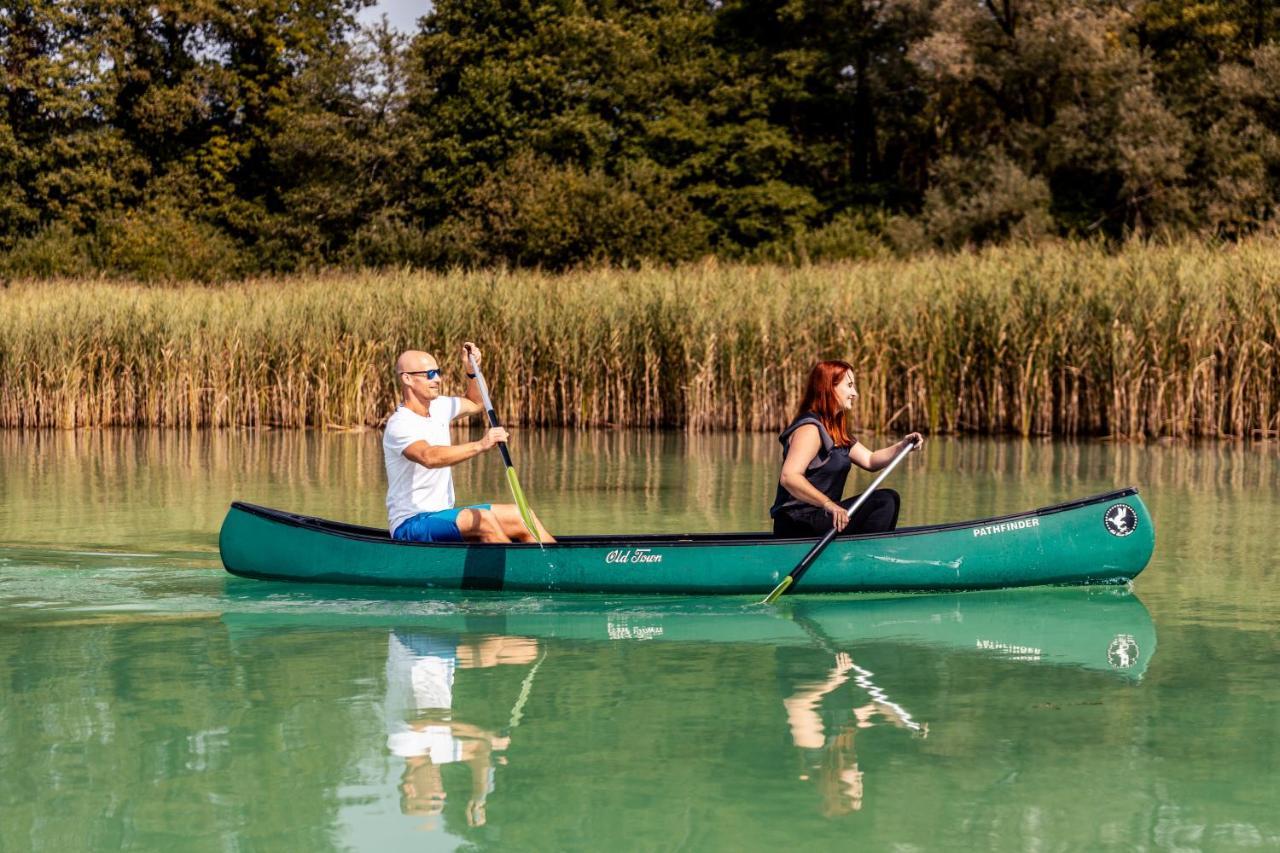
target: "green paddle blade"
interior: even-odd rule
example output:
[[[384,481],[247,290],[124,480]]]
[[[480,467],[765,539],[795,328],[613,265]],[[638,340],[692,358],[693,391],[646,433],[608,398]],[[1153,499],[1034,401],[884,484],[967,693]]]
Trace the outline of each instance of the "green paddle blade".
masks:
[[[514,467],[507,467],[506,472],[510,488],[522,519],[526,527],[537,542],[541,542],[533,516],[520,484]]]
[[[763,599],[762,604],[771,604],[786,591],[793,582],[793,577],[788,575]]]

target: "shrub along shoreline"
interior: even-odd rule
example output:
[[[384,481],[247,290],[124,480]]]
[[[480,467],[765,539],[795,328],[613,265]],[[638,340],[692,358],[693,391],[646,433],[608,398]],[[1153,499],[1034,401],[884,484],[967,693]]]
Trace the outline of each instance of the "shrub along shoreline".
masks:
[[[14,428],[144,427],[378,426],[394,406],[393,357],[404,347],[434,350],[446,371],[446,393],[461,393],[462,375],[453,350],[467,337],[483,346],[496,402],[507,421],[528,425],[668,427],[695,430],[776,430],[789,419],[813,359],[841,357],[857,365],[860,428],[1028,435],[1142,437],[1275,436],[1280,428],[1280,239],[1259,238],[1234,245],[1130,245],[1116,253],[1099,246],[1064,243],[939,256],[791,268],[704,263],[671,268],[543,273],[494,271],[439,274],[411,271],[336,273],[220,285],[143,286],[102,280],[16,281],[0,292],[0,426]]]

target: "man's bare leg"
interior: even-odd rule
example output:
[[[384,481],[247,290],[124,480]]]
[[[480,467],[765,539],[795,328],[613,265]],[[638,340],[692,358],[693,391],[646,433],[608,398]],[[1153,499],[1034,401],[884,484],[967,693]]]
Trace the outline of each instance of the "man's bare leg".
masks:
[[[514,542],[531,542],[536,541],[528,530],[519,512],[518,506],[514,504],[492,504],[492,511],[501,525],[504,533]],[[545,528],[534,513],[533,519],[540,541],[548,544],[556,541]]]
[[[456,525],[464,540],[469,541],[503,543],[512,542],[511,537],[505,532],[504,526],[494,511],[488,510],[465,509],[459,512],[456,519]]]

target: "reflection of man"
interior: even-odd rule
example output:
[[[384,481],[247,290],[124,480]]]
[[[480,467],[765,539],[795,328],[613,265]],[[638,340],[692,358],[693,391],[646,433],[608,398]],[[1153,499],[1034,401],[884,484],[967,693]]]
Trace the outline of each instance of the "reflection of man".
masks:
[[[402,812],[409,815],[441,815],[447,797],[441,770],[446,764],[463,763],[470,767],[470,795],[466,812],[469,826],[481,826],[486,822],[485,801],[493,789],[494,763],[509,744],[509,738],[491,730],[453,717],[454,687],[456,670],[531,663],[537,655],[536,641],[526,638],[491,636],[461,642],[455,637],[395,631],[389,637],[386,713],[389,750],[406,761],[400,787]]]
[[[896,727],[911,729],[923,736],[927,736],[927,725],[914,722],[903,708],[888,700],[869,680],[871,674],[855,664],[846,652],[838,652],[835,663],[824,681],[799,685],[797,692],[784,701],[792,741],[805,755],[806,771],[800,778],[807,780],[814,774],[823,798],[823,813],[827,816],[837,816],[861,809],[863,800],[863,773],[858,766],[854,750],[854,736],[857,730],[873,726],[877,715]],[[857,675],[858,684],[871,694],[872,701],[852,710],[852,721],[842,713],[843,723],[831,726],[835,733],[829,733],[820,710],[822,699],[851,679],[851,673]]]

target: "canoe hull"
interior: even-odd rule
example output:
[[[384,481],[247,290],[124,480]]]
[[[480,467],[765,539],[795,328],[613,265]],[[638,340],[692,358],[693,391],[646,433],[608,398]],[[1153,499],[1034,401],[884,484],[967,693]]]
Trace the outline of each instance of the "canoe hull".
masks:
[[[384,531],[331,522],[235,502],[223,523],[219,547],[226,570],[244,577],[317,583],[378,584],[432,588],[559,592],[731,594],[767,594],[815,543],[812,539],[776,539],[765,534],[599,537],[565,537],[555,545],[435,544],[394,542]],[[945,525],[901,529],[890,534],[837,538],[807,572],[798,590],[806,593],[970,590],[1051,584],[1124,583],[1144,569],[1155,546],[1150,516],[1135,489],[1127,489],[1011,516]]]

